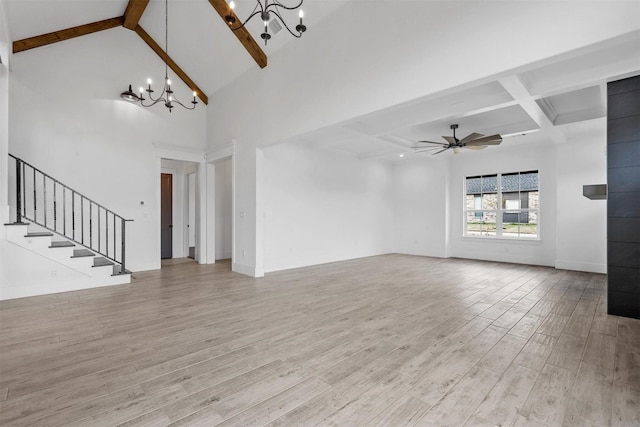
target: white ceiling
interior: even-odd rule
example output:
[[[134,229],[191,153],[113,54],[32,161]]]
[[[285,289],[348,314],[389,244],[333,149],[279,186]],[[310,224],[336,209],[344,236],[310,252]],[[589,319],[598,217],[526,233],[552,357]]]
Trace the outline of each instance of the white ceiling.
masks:
[[[525,69],[506,72],[495,78],[384,110],[291,139],[301,140],[317,148],[326,148],[350,153],[363,159],[380,158],[400,161],[400,157],[417,156],[435,159],[445,159],[455,154],[450,150],[432,158],[432,153],[415,153],[416,141],[425,140],[444,142],[441,136],[451,136],[450,124],[458,124],[457,137],[461,138],[473,132],[489,135],[499,133],[505,137],[501,145],[488,147],[486,151],[528,147],[537,144],[562,143],[570,136],[605,126],[606,108],[606,82],[640,74],[640,34],[635,34],[549,60],[542,64],[533,64]]]
[[[497,76],[376,112],[293,138],[318,148],[348,152],[363,159],[374,158],[398,159],[400,154],[416,155],[412,148],[418,140],[443,141],[441,137],[451,135],[450,124],[459,124],[457,136],[464,137],[472,131],[488,135],[498,133],[506,136],[502,144],[486,150],[501,150],[544,143],[561,143],[573,132],[581,132],[592,127],[591,122],[603,124],[598,119],[606,115],[606,82],[640,73],[640,34],[636,33],[575,52]],[[170,0],[169,5],[169,54],[203,90],[210,96],[251,68],[258,67],[207,0]],[[10,37],[17,40],[49,32],[123,15],[128,0],[6,0]],[[331,15],[349,0],[305,0],[305,22],[311,32],[330,28]],[[139,23],[160,45],[164,47],[164,0],[151,0]],[[249,29],[269,56],[288,43],[298,42],[283,29],[265,47],[260,39],[260,24],[257,19]],[[236,0],[238,16],[245,16],[255,0]],[[434,157],[427,153],[418,155],[433,159],[445,159],[454,154],[449,151]],[[292,12],[290,21],[295,25],[298,12]],[[360,1],[361,6],[366,8],[366,1]]]

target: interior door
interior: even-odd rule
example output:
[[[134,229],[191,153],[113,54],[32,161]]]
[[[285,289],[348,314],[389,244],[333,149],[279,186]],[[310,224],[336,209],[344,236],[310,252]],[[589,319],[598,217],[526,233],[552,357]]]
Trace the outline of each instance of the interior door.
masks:
[[[161,258],[164,259],[172,258],[172,233],[173,229],[172,218],[172,174],[168,174],[162,173],[161,176]]]

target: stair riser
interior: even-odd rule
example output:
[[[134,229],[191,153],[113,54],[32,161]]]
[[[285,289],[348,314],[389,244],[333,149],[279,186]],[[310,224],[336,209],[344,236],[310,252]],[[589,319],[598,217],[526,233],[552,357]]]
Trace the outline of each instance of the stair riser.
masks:
[[[26,233],[22,226],[10,226],[7,231],[7,240],[17,245],[25,248],[33,252],[62,264],[86,275],[91,277],[104,278],[111,277],[112,271],[112,266],[107,266],[93,267],[93,257],[80,257],[72,258],[75,247],[51,248],[51,237],[25,237]],[[11,230],[14,228],[22,230]]]

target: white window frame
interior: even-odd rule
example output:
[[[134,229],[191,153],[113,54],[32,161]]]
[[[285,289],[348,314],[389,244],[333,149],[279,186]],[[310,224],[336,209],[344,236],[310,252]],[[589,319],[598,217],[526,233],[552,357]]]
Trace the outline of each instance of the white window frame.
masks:
[[[509,209],[503,208],[502,176],[519,173],[535,172],[532,170],[526,171],[499,173],[489,173],[478,176],[489,176],[496,175],[497,201],[497,209],[467,209],[466,199],[467,195],[467,179],[476,175],[465,176],[463,182],[463,237],[475,239],[503,239],[523,241],[539,241],[541,234],[541,223],[540,219],[541,203],[539,195],[538,198],[538,207],[533,209],[529,208]],[[503,235],[503,215],[510,211],[515,211],[520,213],[527,212],[535,212],[537,216],[537,232],[535,237],[522,237],[522,233],[517,236],[507,236]],[[467,220],[469,213],[477,213],[475,212],[490,213],[496,212],[496,228],[495,235],[471,234],[467,233]],[[538,194],[540,194],[540,174],[539,170],[535,170],[538,175]]]

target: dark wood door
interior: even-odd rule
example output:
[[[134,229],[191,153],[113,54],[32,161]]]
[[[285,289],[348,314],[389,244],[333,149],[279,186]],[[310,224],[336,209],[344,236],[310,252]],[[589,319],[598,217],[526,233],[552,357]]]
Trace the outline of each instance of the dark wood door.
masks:
[[[172,221],[172,175],[163,173],[161,175],[161,258],[164,259],[172,258],[172,230],[173,226]]]

